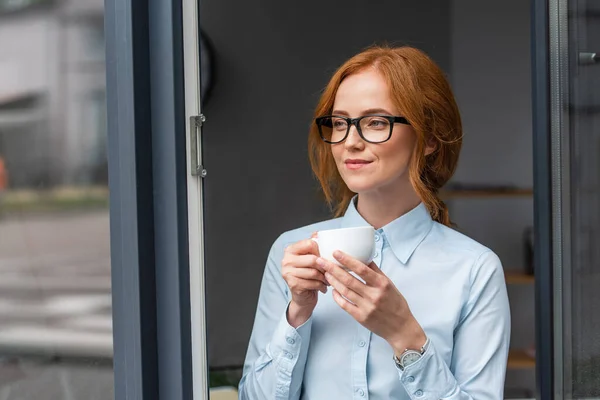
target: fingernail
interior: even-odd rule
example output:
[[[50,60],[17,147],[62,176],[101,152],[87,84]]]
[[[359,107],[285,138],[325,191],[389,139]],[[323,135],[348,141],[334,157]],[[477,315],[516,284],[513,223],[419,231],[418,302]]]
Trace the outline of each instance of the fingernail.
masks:
[[[333,277],[332,276],[330,273],[326,272],[325,271],[325,276],[329,283],[329,279]]]
[[[336,259],[341,260],[343,258],[343,254],[339,251],[338,250],[334,251],[333,255]]]
[[[325,266],[325,262],[322,258],[318,257],[316,261],[317,265],[324,267]]]

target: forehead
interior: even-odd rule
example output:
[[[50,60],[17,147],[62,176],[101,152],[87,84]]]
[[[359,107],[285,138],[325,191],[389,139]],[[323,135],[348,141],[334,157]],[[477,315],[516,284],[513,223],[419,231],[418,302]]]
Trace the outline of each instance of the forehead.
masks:
[[[388,85],[382,75],[372,67],[345,78],[339,86],[334,102],[334,110],[344,111],[351,115],[358,114],[364,110],[382,108],[396,113],[396,108],[390,96]]]

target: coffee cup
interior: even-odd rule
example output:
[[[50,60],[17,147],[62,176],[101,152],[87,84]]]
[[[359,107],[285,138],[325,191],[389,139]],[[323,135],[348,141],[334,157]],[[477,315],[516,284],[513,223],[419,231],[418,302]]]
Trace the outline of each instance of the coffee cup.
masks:
[[[367,265],[373,260],[375,251],[374,228],[370,226],[344,228],[318,231],[316,238],[312,238],[318,245],[321,258],[323,258],[336,264],[342,266],[332,255],[337,250],[341,251],[345,253]]]

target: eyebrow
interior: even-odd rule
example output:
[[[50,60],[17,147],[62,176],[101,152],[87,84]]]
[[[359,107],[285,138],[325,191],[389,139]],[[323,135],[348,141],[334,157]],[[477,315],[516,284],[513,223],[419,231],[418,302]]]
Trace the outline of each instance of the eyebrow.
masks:
[[[373,109],[369,109],[362,111],[361,116],[365,115],[376,114],[381,114],[392,115],[394,114],[385,109],[381,108],[371,108]],[[331,114],[336,115],[349,116],[349,115],[346,111],[340,110],[333,110]]]

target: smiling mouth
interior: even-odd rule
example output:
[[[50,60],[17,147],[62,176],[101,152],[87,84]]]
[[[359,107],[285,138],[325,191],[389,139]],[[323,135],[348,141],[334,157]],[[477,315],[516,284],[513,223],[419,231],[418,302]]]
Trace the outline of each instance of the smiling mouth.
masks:
[[[370,162],[372,161],[358,160],[349,160],[345,161],[346,168],[353,170],[357,170],[362,168],[372,163]]]

